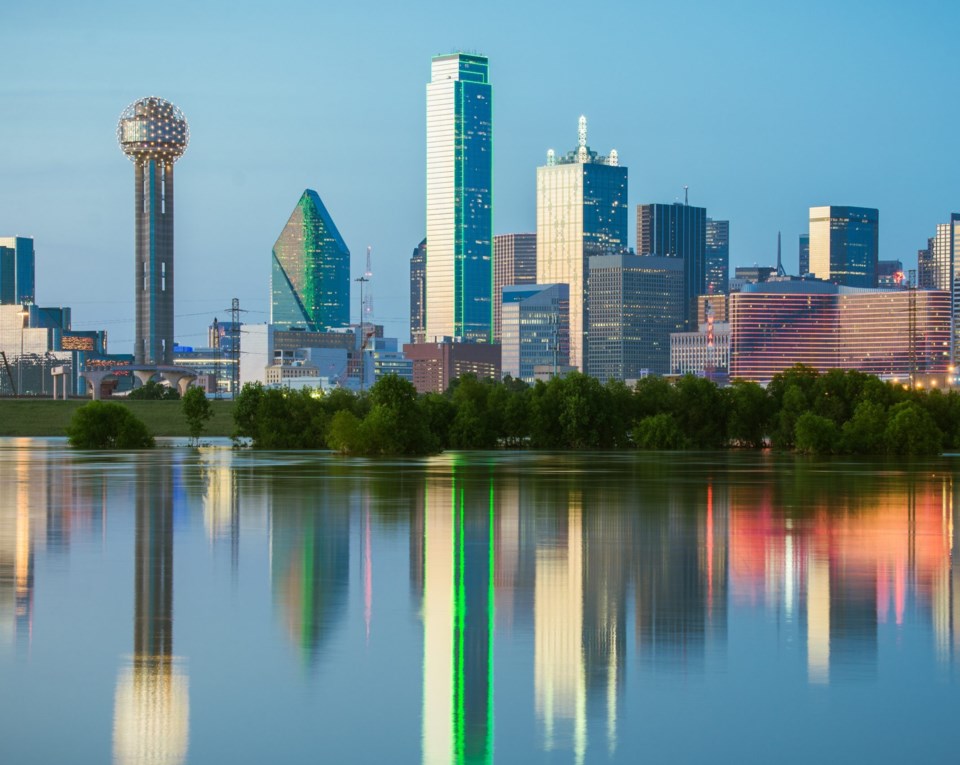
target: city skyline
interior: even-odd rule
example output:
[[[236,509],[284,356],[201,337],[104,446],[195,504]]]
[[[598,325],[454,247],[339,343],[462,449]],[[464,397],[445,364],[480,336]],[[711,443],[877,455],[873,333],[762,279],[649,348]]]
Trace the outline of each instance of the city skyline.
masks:
[[[134,338],[127,180],[110,140],[110,128],[121,105],[150,92],[170,99],[190,114],[195,144],[178,190],[178,343],[197,343],[213,315],[238,296],[253,320],[265,320],[270,307],[261,285],[270,277],[260,259],[275,237],[276,221],[288,215],[289,194],[307,187],[319,188],[352,253],[351,273],[362,274],[365,246],[374,247],[377,278],[384,286],[405,282],[408,250],[423,234],[423,83],[428,77],[430,56],[461,47],[486,53],[497,89],[494,171],[494,234],[534,229],[534,174],[545,146],[565,146],[569,122],[582,112],[592,121],[597,145],[618,147],[623,163],[633,169],[628,208],[642,201],[674,202],[690,186],[690,202],[735,225],[731,266],[774,261],[777,229],[789,243],[805,230],[808,207],[826,204],[875,206],[884,214],[879,257],[901,259],[908,269],[930,233],[958,207],[957,161],[948,150],[951,104],[933,125],[917,120],[949,83],[950,21],[960,10],[931,3],[865,15],[831,7],[831,25],[817,25],[819,3],[797,11],[750,4],[734,10],[697,5],[694,25],[684,23],[680,9],[655,8],[645,22],[659,31],[648,50],[617,53],[589,40],[570,58],[573,29],[535,35],[548,6],[534,6],[505,32],[506,6],[495,4],[479,19],[450,14],[441,20],[426,7],[407,14],[387,9],[361,24],[378,54],[367,58],[354,55],[349,72],[335,65],[360,44],[357,11],[344,10],[325,22],[342,37],[315,54],[317,104],[304,103],[291,56],[277,55],[266,61],[247,55],[254,42],[271,52],[281,15],[237,19],[226,35],[215,10],[183,7],[173,43],[160,29],[142,34],[144,10],[92,14],[82,6],[65,8],[53,22],[29,8],[3,9],[0,20],[17,30],[3,91],[8,109],[0,125],[0,232],[35,237],[43,304],[73,305],[77,325],[108,327],[113,349],[129,348]],[[408,302],[405,290],[379,289],[377,317],[393,336],[406,336]],[[836,70],[860,82],[857,99],[829,92],[817,83]],[[533,69],[526,64],[537,53],[543,59],[564,55],[572,64],[560,78]],[[641,11],[610,4],[594,10],[628,28]],[[657,83],[641,77],[646,67],[666,57],[678,62]],[[707,71],[714,87],[691,98],[691,75]],[[312,138],[287,140],[282,131],[309,122]],[[623,84],[641,80],[640,98],[622,104]],[[295,47],[311,28],[309,11],[302,25],[284,45]],[[50,217],[49,200],[56,193],[74,202]],[[391,62],[391,93],[378,86],[385,59]],[[674,116],[663,125],[640,116],[665,111]],[[145,55],[173,44],[174,60]],[[115,61],[135,55],[142,67],[123,69]],[[676,42],[682,38],[690,55],[676,60]],[[28,56],[28,50],[47,49],[56,40],[51,56]],[[614,82],[603,78],[609,65],[622,74]],[[369,118],[374,107],[390,126]],[[813,62],[808,53],[815,48],[827,52]],[[70,122],[58,117],[68,107]]]

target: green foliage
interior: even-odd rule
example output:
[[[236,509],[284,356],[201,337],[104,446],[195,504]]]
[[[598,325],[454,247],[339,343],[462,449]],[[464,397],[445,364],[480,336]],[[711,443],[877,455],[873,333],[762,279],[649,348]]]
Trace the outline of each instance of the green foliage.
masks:
[[[727,436],[733,444],[755,448],[762,448],[770,426],[772,410],[772,401],[767,391],[757,383],[738,380],[726,389],[727,425]]]
[[[152,448],[156,444],[143,422],[139,419],[124,405],[112,402],[92,401],[76,410],[67,429],[69,442],[73,447],[83,449],[119,449],[126,450]]]
[[[199,441],[207,422],[213,415],[211,404],[202,388],[194,386],[188,389],[182,398],[182,407],[185,419],[187,420],[190,437],[195,444]]]
[[[708,449],[718,448],[724,445],[726,424],[726,404],[716,384],[711,381],[687,374],[676,383],[677,399],[676,419],[691,448]]]
[[[857,454],[883,454],[886,450],[885,431],[887,423],[886,411],[882,405],[865,399],[857,406],[852,418],[843,425],[842,432],[841,448],[843,452]]]
[[[330,423],[327,435],[327,443],[330,448],[343,453],[347,453],[353,448],[357,448],[360,444],[360,420],[348,409],[341,409],[334,414]]]
[[[664,412],[656,415],[645,417],[637,422],[632,432],[633,440],[637,448],[647,450],[676,450],[686,448],[688,442],[672,414]]]
[[[888,420],[884,435],[888,453],[898,455],[925,455],[938,454],[942,448],[943,434],[929,413],[917,404],[907,401],[892,407],[888,414]]]
[[[145,384],[132,390],[126,397],[136,400],[179,400],[181,397],[177,389],[169,386],[163,385],[153,380],[148,380]]]
[[[808,411],[800,415],[797,419],[795,427],[795,449],[802,453],[820,455],[832,454],[837,450],[839,443],[840,430],[833,420]]]

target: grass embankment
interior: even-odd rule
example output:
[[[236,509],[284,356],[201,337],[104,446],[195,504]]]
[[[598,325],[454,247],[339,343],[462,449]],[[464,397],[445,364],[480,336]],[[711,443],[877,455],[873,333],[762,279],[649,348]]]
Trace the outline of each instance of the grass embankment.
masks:
[[[88,400],[59,401],[39,399],[0,399],[0,436],[26,437],[63,436],[74,412]],[[145,423],[151,434],[162,437],[187,437],[189,432],[180,401],[153,401],[110,399],[126,406]],[[206,424],[204,437],[228,437],[234,432],[233,413],[233,401],[223,400],[211,400],[213,416]]]

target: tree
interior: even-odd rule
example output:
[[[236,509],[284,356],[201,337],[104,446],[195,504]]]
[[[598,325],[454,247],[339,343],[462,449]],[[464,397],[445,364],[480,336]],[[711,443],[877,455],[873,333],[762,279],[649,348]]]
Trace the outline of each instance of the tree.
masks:
[[[160,384],[153,380],[148,380],[145,384],[130,391],[127,397],[136,400],[178,400],[181,398],[177,389],[172,387]]]
[[[71,446],[82,449],[118,449],[127,450],[153,448],[156,443],[148,431],[145,424],[139,419],[124,405],[114,402],[92,401],[76,410],[67,429],[67,433]]]
[[[714,449],[722,446],[725,439],[725,402],[716,384],[709,380],[688,374],[679,380],[676,386],[677,392],[677,406],[675,414],[678,425],[693,448]]]
[[[841,446],[843,452],[854,454],[882,454],[886,451],[885,432],[887,421],[887,415],[882,405],[865,399],[857,406],[852,418],[843,425]]]
[[[676,450],[685,448],[687,441],[673,415],[666,412],[643,418],[637,423],[632,432],[633,439],[637,448],[647,450]]]
[[[840,430],[832,419],[818,415],[808,411],[800,415],[796,422],[795,429],[795,446],[796,450],[803,453],[821,455],[831,454],[838,450]]]
[[[341,409],[334,414],[331,420],[327,435],[327,443],[330,448],[345,454],[354,451],[360,451],[362,447],[360,439],[360,420],[348,409]]]
[[[207,422],[213,415],[211,404],[201,387],[191,386],[182,397],[182,410],[187,421],[190,437],[194,445],[197,445]]]
[[[735,444],[757,448],[762,448],[770,425],[772,402],[766,390],[757,383],[737,379],[730,388],[725,389],[728,413],[727,422],[727,436]]]
[[[885,431],[885,439],[887,450],[890,454],[905,455],[928,455],[940,453],[943,441],[943,434],[929,413],[914,402],[907,401],[896,405],[888,413],[888,419]]]

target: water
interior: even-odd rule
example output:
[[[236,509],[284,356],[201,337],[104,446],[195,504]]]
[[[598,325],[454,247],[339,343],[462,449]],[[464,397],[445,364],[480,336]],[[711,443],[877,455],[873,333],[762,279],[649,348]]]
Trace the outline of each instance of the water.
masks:
[[[348,459],[326,454],[233,452],[223,444],[197,452],[178,446],[135,455],[76,453],[57,440],[2,439],[0,448],[0,763],[415,763],[852,762],[955,761],[960,737],[956,724],[960,639],[960,567],[955,563],[960,461],[947,457],[910,464],[863,461],[815,461],[758,453],[664,454],[469,453],[398,462]]]

